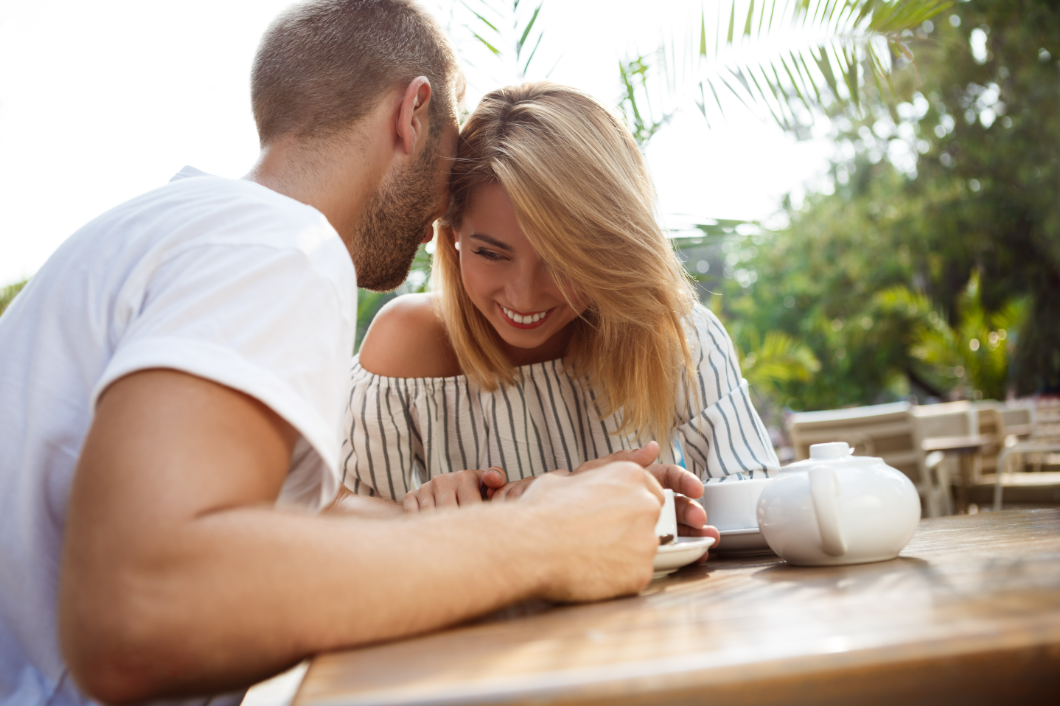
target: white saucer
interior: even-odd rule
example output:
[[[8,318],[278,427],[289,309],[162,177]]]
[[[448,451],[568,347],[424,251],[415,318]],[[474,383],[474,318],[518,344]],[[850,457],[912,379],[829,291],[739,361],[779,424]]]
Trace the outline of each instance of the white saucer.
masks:
[[[750,528],[734,530],[719,530],[721,541],[715,553],[721,555],[756,555],[773,553],[758,528]]]
[[[682,567],[692,563],[702,557],[715,542],[714,537],[678,537],[670,544],[659,546],[654,560],[654,579],[670,574]]]

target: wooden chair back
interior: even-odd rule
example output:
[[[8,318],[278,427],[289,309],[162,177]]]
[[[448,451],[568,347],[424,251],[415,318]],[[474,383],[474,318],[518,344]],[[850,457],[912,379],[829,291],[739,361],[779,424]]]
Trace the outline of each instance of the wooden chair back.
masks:
[[[809,447],[813,444],[842,441],[854,448],[855,455],[880,457],[889,465],[903,472],[910,478],[921,494],[925,510],[929,516],[938,516],[940,502],[936,489],[925,463],[925,455],[921,445],[922,438],[910,412],[909,402],[887,404],[847,409],[793,414],[788,420],[789,432],[797,460],[809,459]]]
[[[1004,447],[1007,434],[1004,419],[1002,412],[1003,408],[999,403],[983,403],[976,405],[978,418],[978,434],[993,440],[989,445],[984,447],[973,465],[974,480],[978,482],[980,476],[984,473],[997,473],[998,459],[1001,451]]]
[[[968,401],[916,406],[910,410],[916,419],[922,439],[945,437],[967,436],[976,434],[978,425],[976,408]]]
[[[1000,411],[1001,416],[1007,430],[1019,430],[1018,436],[1029,436],[1033,430],[1035,420],[1033,407],[1027,406],[1021,406],[1017,407],[1005,406]]]

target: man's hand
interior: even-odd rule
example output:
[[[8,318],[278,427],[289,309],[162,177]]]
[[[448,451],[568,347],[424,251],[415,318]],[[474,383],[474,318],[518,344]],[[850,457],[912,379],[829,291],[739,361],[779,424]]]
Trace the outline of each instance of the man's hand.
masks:
[[[662,489],[654,476],[635,463],[618,462],[599,466],[601,472],[575,475],[562,472],[546,474],[527,486],[518,507],[529,509],[537,514],[535,543],[545,546],[559,562],[558,572],[549,578],[543,588],[544,598],[563,601],[597,600],[616,595],[634,593],[644,588],[653,576],[652,561],[659,545],[654,529],[663,501]]]
[[[581,464],[573,473],[578,474],[597,469],[614,462],[625,461],[636,463],[644,468],[648,468],[653,460],[658,457],[658,445],[653,441],[639,449],[623,450]],[[493,501],[513,500],[523,495],[536,477],[532,477],[508,483],[501,488],[494,490],[490,490],[487,494],[487,498]],[[571,473],[563,468],[552,473],[567,475]],[[702,493],[701,483],[699,492],[691,497],[699,497]],[[664,484],[663,486],[679,492],[676,488]],[[656,477],[661,483],[664,479]]]
[[[679,494],[674,498],[680,536],[710,536],[720,542],[720,536],[716,529],[707,525],[706,511],[693,499],[701,497],[704,489],[702,481],[684,468],[673,464],[657,464],[651,463],[658,457],[659,449],[657,442],[651,441],[639,449],[622,450],[582,464],[573,473],[577,475],[601,468],[614,462],[630,462],[635,463],[651,473],[663,488],[668,488]],[[525,493],[535,479],[534,477],[506,484],[500,488],[488,492],[487,497],[492,501],[501,501],[517,499]],[[560,470],[555,474],[568,475],[568,471]]]
[[[403,503],[405,512],[412,513],[440,508],[475,505],[482,503],[484,493],[490,493],[506,485],[506,474],[502,468],[494,466],[486,470],[466,470],[441,474],[424,483],[417,489],[406,494]]]

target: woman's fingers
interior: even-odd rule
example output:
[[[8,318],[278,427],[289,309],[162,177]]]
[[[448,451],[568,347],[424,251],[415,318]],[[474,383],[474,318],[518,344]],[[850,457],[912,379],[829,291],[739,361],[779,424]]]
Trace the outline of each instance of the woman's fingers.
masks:
[[[477,473],[473,482],[463,482],[456,485],[454,496],[454,503],[463,506],[480,503],[483,501],[481,487]]]
[[[691,529],[702,529],[706,524],[708,519],[704,508],[696,501],[680,495],[675,495],[675,509],[678,525],[687,527]],[[705,536],[703,535],[687,535],[690,536]]]
[[[646,468],[664,488],[668,488],[679,494],[694,498],[698,498],[702,496],[704,489],[702,481],[692,473],[681,467],[673,464],[653,464]]]
[[[686,537],[713,537],[715,541],[704,555],[694,563],[702,563],[707,560],[711,551],[716,551],[719,545],[721,540],[719,531],[715,527],[709,526],[697,529],[684,525],[679,524],[678,531],[679,536]]]
[[[504,486],[507,482],[506,474],[502,468],[494,466],[482,473],[481,480],[482,485],[492,489],[498,489]]]
[[[501,467],[492,467],[484,471],[478,470],[465,470],[438,475],[406,495],[403,504],[406,512],[420,512],[437,508],[447,508],[472,505],[482,502],[498,488],[502,488],[506,482],[506,474]]]

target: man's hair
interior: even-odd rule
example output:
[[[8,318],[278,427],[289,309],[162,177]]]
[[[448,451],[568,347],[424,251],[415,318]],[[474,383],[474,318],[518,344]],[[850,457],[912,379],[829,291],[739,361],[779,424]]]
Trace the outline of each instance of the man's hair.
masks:
[[[261,146],[287,135],[310,140],[327,139],[349,128],[375,108],[382,96],[397,86],[406,86],[417,76],[426,76],[432,87],[429,115],[435,133],[440,121],[454,112],[453,98],[462,93],[463,79],[447,37],[432,17],[412,0],[312,0],[290,7],[271,24],[261,40],[252,69],[252,104]]]

